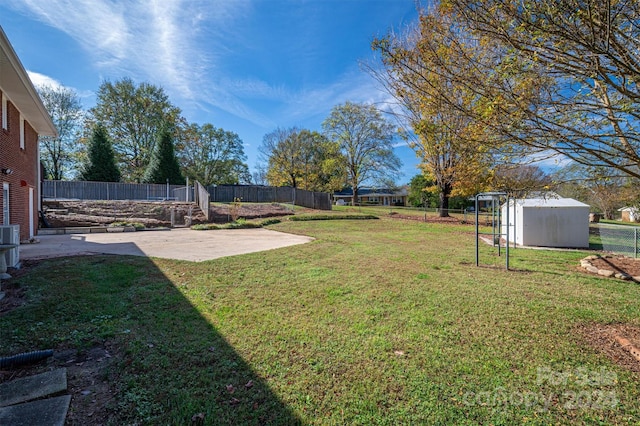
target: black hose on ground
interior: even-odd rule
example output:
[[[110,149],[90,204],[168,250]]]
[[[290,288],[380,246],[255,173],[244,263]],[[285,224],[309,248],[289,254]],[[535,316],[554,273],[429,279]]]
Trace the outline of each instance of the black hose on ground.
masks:
[[[40,222],[41,222],[43,228],[50,228],[50,226],[43,211],[39,211]]]
[[[0,369],[5,368],[14,367],[26,364],[34,363],[49,357],[53,356],[53,349],[44,350],[28,352],[6,357],[0,357]]]

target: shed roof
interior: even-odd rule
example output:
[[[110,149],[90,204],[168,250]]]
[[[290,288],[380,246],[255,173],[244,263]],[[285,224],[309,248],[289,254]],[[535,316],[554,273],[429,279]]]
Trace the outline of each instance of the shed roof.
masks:
[[[48,136],[57,136],[57,131],[49,115],[26,72],[15,52],[2,28],[0,26],[0,88],[24,116],[29,123],[39,135]]]
[[[518,205],[524,207],[550,208],[579,207],[586,208],[590,208],[590,206],[577,200],[570,198],[531,198],[527,199],[520,199],[514,200]]]

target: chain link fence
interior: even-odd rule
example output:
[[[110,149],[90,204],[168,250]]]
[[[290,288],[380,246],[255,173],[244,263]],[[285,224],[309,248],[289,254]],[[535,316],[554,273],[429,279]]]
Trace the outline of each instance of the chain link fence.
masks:
[[[639,253],[640,240],[640,232],[639,227],[635,226],[599,223],[597,224],[591,224],[589,230],[590,235],[589,242],[592,249],[607,251],[634,257],[637,258]]]

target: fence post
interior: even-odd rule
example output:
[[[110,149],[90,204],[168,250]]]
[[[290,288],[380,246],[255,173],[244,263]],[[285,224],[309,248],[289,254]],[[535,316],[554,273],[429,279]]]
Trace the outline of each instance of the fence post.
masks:
[[[634,258],[637,258],[638,250],[638,238],[637,227],[634,227]]]

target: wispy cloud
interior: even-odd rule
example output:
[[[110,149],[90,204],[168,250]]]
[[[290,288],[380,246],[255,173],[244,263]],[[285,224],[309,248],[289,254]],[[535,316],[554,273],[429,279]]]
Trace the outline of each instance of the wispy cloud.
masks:
[[[59,30],[73,39],[93,58],[94,66],[99,74],[107,78],[117,78],[128,76],[140,81],[149,81],[164,87],[172,97],[188,102],[209,102],[219,107],[242,111],[236,102],[228,102],[229,94],[219,97],[222,88],[214,86],[201,87],[203,75],[214,73],[216,66],[216,44],[222,44],[221,37],[232,23],[234,16],[249,6],[247,1],[144,0],[136,2],[125,0],[25,0],[21,2],[11,2],[6,5]],[[200,38],[206,23],[207,45],[203,46]],[[221,98],[226,99],[224,103],[216,100]]]
[[[264,19],[263,14],[272,5],[252,0],[0,0],[2,4],[58,30],[73,39],[90,57],[97,75],[110,80],[126,77],[161,85],[182,109],[201,116],[203,111],[210,111],[214,122],[216,113],[220,110],[263,128],[298,125],[312,118],[320,118],[334,106],[346,101],[369,102],[388,107],[389,101],[374,80],[361,71],[356,62],[331,81],[315,80],[318,69],[326,65],[328,47],[317,42],[329,31],[315,13],[322,3],[286,8],[286,13],[294,13],[286,20],[294,29],[284,28]],[[290,85],[286,78],[275,81],[256,70],[248,69],[238,75],[230,64],[235,60],[251,65],[253,59],[271,71],[271,77],[280,73],[301,77],[297,83]],[[276,51],[280,56],[276,60],[271,55]],[[254,32],[254,26],[259,26],[261,32]]]
[[[561,154],[557,153],[553,151],[541,151],[543,152],[536,153],[529,156],[524,159],[524,163],[529,163],[537,166],[543,169],[560,169],[570,164],[574,161]]]

